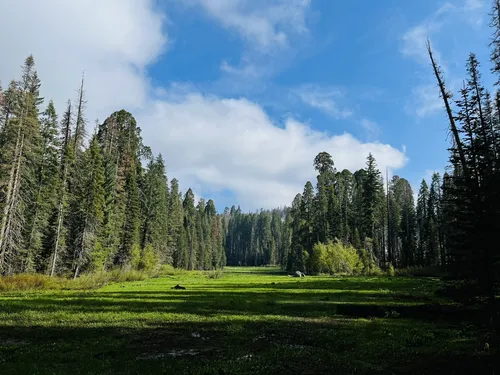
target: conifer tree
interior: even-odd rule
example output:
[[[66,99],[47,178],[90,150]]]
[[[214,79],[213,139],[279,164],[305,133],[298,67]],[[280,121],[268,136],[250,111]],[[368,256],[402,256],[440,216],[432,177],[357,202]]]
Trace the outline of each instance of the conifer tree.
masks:
[[[102,157],[99,144],[96,136],[93,136],[90,146],[83,156],[85,163],[85,173],[82,183],[77,189],[76,196],[79,203],[75,215],[76,224],[74,223],[76,230],[72,232],[75,234],[73,248],[74,248],[73,265],[74,279],[78,276],[80,271],[92,260],[93,254],[96,248],[101,249],[100,243],[98,244],[100,232],[104,218],[105,193],[104,189],[105,177]],[[101,260],[102,254],[94,254]]]
[[[50,101],[46,110],[43,112],[41,120],[41,137],[42,143],[40,147],[40,152],[35,171],[36,182],[34,184],[35,190],[33,203],[29,210],[30,214],[27,218],[25,228],[25,246],[28,257],[34,263],[26,270],[30,271],[42,271],[46,269],[46,260],[47,252],[50,252],[50,248],[44,248],[44,241],[51,215],[57,206],[57,197],[59,174],[59,156],[60,148],[58,123],[57,116],[53,101]]]
[[[367,156],[366,169],[366,174],[363,180],[363,184],[362,197],[361,196],[363,210],[362,215],[363,220],[362,224],[363,232],[365,238],[370,238],[374,240],[374,246],[375,256],[380,259],[383,255],[384,250],[379,242],[377,240],[381,238],[378,231],[381,223],[384,217],[383,215],[382,208],[384,206],[382,177],[380,172],[377,167],[375,159],[371,153]]]
[[[140,197],[141,197],[141,249],[143,253],[149,244],[156,255],[164,263],[171,263],[172,256],[169,251],[168,242],[168,183],[165,171],[165,162],[160,154],[156,159],[149,162],[142,184]]]
[[[184,228],[186,233],[188,256],[187,269],[192,270],[196,268],[197,264],[197,250],[198,246],[197,242],[196,221],[196,209],[194,203],[194,193],[189,188],[185,195],[183,203],[184,217]]]
[[[188,256],[186,243],[181,242],[184,229],[184,222],[183,203],[179,191],[178,180],[174,178],[171,181],[170,193],[168,199],[168,240],[169,253],[172,254],[174,267],[187,268],[187,262]]]
[[[43,99],[39,96],[40,81],[36,72],[34,59],[31,55],[26,59],[22,69],[22,80],[16,84],[14,109],[4,126],[2,130],[0,149],[0,157],[2,168],[0,172],[0,184],[2,188],[0,223],[0,273],[11,273],[21,270],[30,270],[33,260],[30,254],[24,251],[24,239],[23,232],[26,216],[26,209],[33,201],[33,184],[37,161],[40,155],[40,129],[38,121],[38,106]]]
[[[428,186],[424,178],[421,183],[418,195],[416,213],[417,217],[418,235],[418,244],[417,263],[420,265],[424,265],[425,261],[428,257],[429,241],[429,215],[428,211],[429,207],[429,191]]]

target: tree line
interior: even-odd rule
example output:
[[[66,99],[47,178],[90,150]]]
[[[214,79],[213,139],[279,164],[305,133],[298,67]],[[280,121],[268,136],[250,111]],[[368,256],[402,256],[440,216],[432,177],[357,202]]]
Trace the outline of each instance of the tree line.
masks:
[[[365,168],[352,173],[348,170],[337,171],[330,153],[320,152],[312,163],[318,174],[315,186],[309,181],[305,184],[302,194],[297,194],[290,207],[244,214],[233,206],[226,214],[231,218],[228,229],[227,246],[228,265],[254,265],[279,264],[290,271],[296,269],[308,272],[307,259],[313,256],[315,244],[339,242],[359,250],[364,250],[373,256],[375,263],[381,267],[391,265],[395,267],[426,266],[440,266],[445,259],[442,236],[435,236],[441,233],[442,218],[441,203],[443,196],[439,173],[433,174],[430,192],[421,189],[416,208],[412,187],[407,180],[396,175],[384,185],[383,177],[372,154],[368,155]],[[427,186],[425,179],[421,185]]]
[[[163,263],[186,269],[216,269],[226,265],[281,265],[283,269],[315,272],[322,269],[385,269],[419,266],[444,268],[456,277],[473,282],[491,296],[500,280],[500,253],[494,239],[500,223],[500,89],[491,94],[482,82],[480,63],[472,52],[465,65],[466,78],[461,89],[453,96],[446,86],[443,74],[428,42],[429,59],[446,112],[452,138],[449,163],[443,176],[435,172],[430,181],[421,180],[416,203],[410,182],[396,175],[385,181],[373,155],[368,155],[365,168],[353,172],[346,170],[338,171],[330,154],[321,151],[312,162],[317,175],[315,185],[309,180],[288,207],[245,214],[235,205],[218,215],[213,201],[201,199],[197,202],[191,189],[182,195],[177,179],[167,180],[165,160],[143,144],[140,130],[133,116],[124,110],[113,113],[89,135],[85,114],[86,104],[83,78],[75,102],[69,101],[60,118],[52,101],[41,111],[40,82],[33,57],[29,56],[22,67],[21,79],[12,81],[4,91],[0,86],[0,274],[36,272],[77,277],[79,273],[116,267],[147,269]],[[494,0],[491,15],[491,72],[496,78],[495,88],[500,84],[500,0]]]
[[[109,269],[113,267],[148,269],[160,264],[168,264],[187,269],[213,269],[225,266],[225,242],[228,223],[216,211],[214,201],[201,199],[196,203],[191,188],[182,196],[177,179],[167,180],[165,162],[161,155],[154,156],[150,148],[142,144],[141,131],[132,115],[124,110],[113,113],[89,135],[87,134],[86,105],[83,79],[75,102],[69,101],[60,119],[52,100],[41,112],[40,81],[33,56],[29,56],[22,67],[21,80],[13,80],[5,90],[0,91],[0,274],[35,272],[76,277],[82,272]]]
[[[29,56],[22,67],[22,77],[0,92],[0,206],[2,214],[0,225],[0,273],[7,274],[29,272],[77,276],[82,272],[110,269],[114,267],[148,269],[162,263],[191,270],[221,268],[227,263],[231,265],[280,265],[284,268],[307,270],[305,258],[312,256],[314,244],[340,241],[360,250],[365,248],[380,265],[392,264],[397,267],[438,263],[442,260],[440,249],[432,248],[436,224],[441,222],[433,213],[440,215],[438,207],[442,195],[438,182],[434,181],[428,198],[423,191],[415,214],[412,189],[407,180],[394,175],[385,194],[381,174],[372,155],[368,156],[366,168],[352,173],[347,170],[338,172],[330,155],[324,151],[314,159],[314,167],[318,173],[316,187],[307,181],[303,193],[296,196],[290,207],[244,214],[239,207],[226,208],[222,214],[217,213],[213,200],[200,199],[197,203],[191,189],[182,195],[177,179],[167,180],[165,162],[161,155],[153,155],[152,150],[143,144],[141,131],[132,115],[124,110],[113,113],[102,123],[97,122],[92,133],[88,134],[88,125],[85,114],[86,104],[83,78],[75,102],[69,101],[60,119],[51,100],[41,112],[40,81],[33,56]]]
[[[330,155],[324,151],[314,159],[314,166],[318,174],[315,188],[311,182],[307,182],[302,193],[296,196],[289,209],[278,211],[267,211],[242,217],[238,211],[231,210],[238,219],[229,230],[232,245],[228,250],[228,261],[233,263],[254,264],[278,263],[289,270],[313,268],[308,260],[316,258],[315,249],[322,249],[317,244],[335,243],[353,247],[360,253],[367,252],[380,267],[439,267],[448,271],[456,278],[468,281],[479,287],[477,291],[493,296],[500,281],[500,254],[495,239],[500,227],[500,122],[500,0],[493,0],[490,24],[493,30],[491,41],[491,73],[496,77],[493,95],[482,83],[480,64],[475,54],[471,53],[465,65],[466,78],[460,90],[454,95],[448,90],[441,70],[428,42],[428,53],[433,73],[447,114],[452,142],[449,162],[442,177],[434,172],[430,181],[421,180],[416,205],[411,187],[407,180],[395,175],[384,187],[382,174],[378,169],[374,158],[370,153],[365,168],[352,173],[347,170],[338,172]],[[269,230],[269,222],[276,222],[281,215],[281,233]]]

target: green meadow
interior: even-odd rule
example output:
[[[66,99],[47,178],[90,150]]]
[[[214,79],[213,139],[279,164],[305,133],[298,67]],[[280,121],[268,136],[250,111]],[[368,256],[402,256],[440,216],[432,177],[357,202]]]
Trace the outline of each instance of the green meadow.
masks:
[[[153,279],[112,284],[93,290],[44,290],[1,292],[0,297],[0,374],[318,374],[360,373],[365,374],[491,373],[496,356],[483,333],[480,312],[454,303],[451,299],[441,296],[441,281],[433,278],[377,277],[316,277],[292,278],[274,268],[227,268],[224,273],[185,272]],[[178,284],[185,286],[185,290],[171,289]]]

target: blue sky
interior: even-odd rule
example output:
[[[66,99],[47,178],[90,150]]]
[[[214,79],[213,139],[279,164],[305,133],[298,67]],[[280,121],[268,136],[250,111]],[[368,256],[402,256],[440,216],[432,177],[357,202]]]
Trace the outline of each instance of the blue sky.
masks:
[[[72,98],[82,70],[86,73],[89,125],[96,117],[103,119],[114,110],[125,108],[135,115],[143,131],[144,141],[166,158],[169,178],[178,177],[183,189],[191,186],[199,197],[214,198],[219,210],[236,203],[246,210],[288,204],[308,179],[315,181],[312,159],[320,151],[330,151],[338,168],[360,169],[369,151],[373,152],[382,170],[407,178],[416,190],[421,179],[430,177],[432,171],[442,171],[447,162],[447,124],[425,51],[425,39],[430,38],[450,88],[457,89],[464,77],[465,61],[470,51],[475,52],[482,63],[485,85],[492,86],[488,73],[489,2],[481,0],[436,1],[364,0],[342,1],[318,0],[178,0],[157,1],[113,0],[102,2],[88,0],[65,4],[60,0],[49,0],[39,10],[34,0],[22,0],[15,6],[0,5],[0,13],[16,18],[29,2],[32,20],[29,24],[38,35],[20,29],[20,41],[15,45],[5,37],[0,37],[0,46],[12,50],[12,61],[0,62],[0,78],[4,83],[14,76],[26,54],[34,53],[47,97],[54,97],[60,108],[68,97]],[[20,26],[7,23],[0,27],[11,32]],[[69,11],[75,18],[70,22],[65,19]],[[57,41],[61,41],[47,47],[47,40]]]

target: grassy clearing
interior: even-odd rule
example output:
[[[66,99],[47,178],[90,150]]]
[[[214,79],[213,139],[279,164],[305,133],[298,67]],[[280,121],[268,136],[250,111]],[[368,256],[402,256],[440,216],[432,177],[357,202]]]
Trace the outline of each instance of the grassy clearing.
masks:
[[[435,294],[441,283],[433,278],[367,277],[336,278],[324,277],[290,278],[271,267],[256,268],[228,268],[223,275],[199,272],[177,274],[164,277],[108,285],[96,290],[44,290],[3,293],[0,298],[0,366],[2,374],[129,374],[146,373],[185,374],[308,374],[359,373],[363,374],[414,373],[491,373],[497,353],[494,345],[485,351],[480,318],[476,311],[457,307],[453,302]],[[187,290],[172,290],[177,283],[185,286]]]

